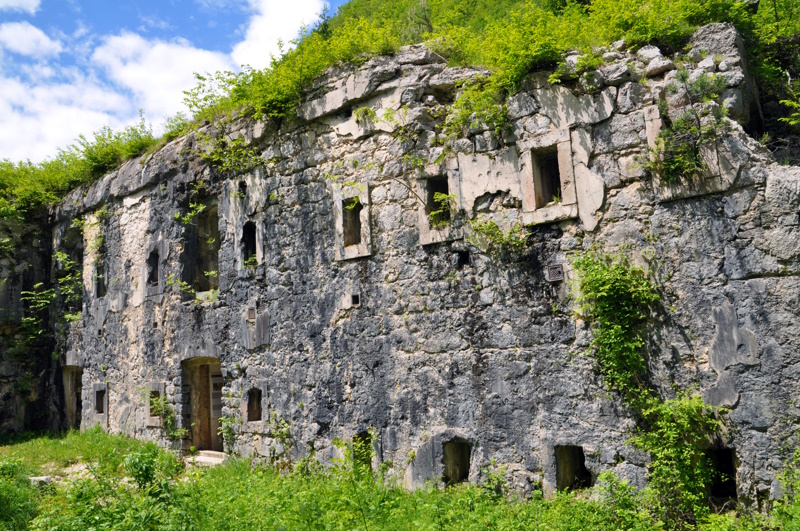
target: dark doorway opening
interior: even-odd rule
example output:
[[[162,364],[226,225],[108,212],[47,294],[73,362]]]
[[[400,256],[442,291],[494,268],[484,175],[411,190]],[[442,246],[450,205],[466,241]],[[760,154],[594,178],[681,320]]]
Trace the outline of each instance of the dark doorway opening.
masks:
[[[591,487],[592,483],[592,478],[591,474],[585,466],[585,455],[581,446],[555,446],[557,473],[557,490],[576,490]]]
[[[76,366],[64,366],[62,369],[62,377],[64,392],[66,421],[68,429],[80,429],[82,411],[82,382],[83,368]]]
[[[190,399],[189,418],[185,425],[190,427],[189,438],[189,444],[199,450],[208,450],[219,451],[223,450],[222,440],[219,434],[220,419],[222,410],[222,393],[223,381],[220,361],[216,358],[194,358],[183,362],[184,378],[188,383]]]
[[[446,485],[451,485],[466,481],[469,477],[471,450],[469,443],[462,440],[455,440],[443,444],[444,481]]]
[[[709,493],[712,503],[716,506],[722,506],[729,502],[736,502],[737,498],[735,455],[734,450],[729,448],[718,448],[714,449],[709,449],[705,451],[707,462],[712,471],[712,476],[711,483],[709,487]]]

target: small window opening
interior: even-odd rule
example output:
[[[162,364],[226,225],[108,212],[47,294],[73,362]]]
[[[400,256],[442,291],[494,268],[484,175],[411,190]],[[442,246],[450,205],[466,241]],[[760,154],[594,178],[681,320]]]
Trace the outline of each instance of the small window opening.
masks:
[[[147,279],[147,284],[153,286],[158,285],[159,279],[159,251],[154,249],[149,255],[147,261],[148,274]]]
[[[255,321],[256,319],[256,314],[257,312],[255,307],[249,307],[247,310],[247,319],[250,321]]]
[[[241,240],[242,258],[243,262],[247,265],[256,260],[257,253],[256,252],[256,226],[252,221],[248,221],[243,227]]]
[[[372,435],[368,432],[364,431],[357,434],[353,437],[352,445],[353,451],[353,463],[367,469],[372,469],[373,448],[372,445]]]
[[[104,263],[100,258],[96,265],[95,278],[95,289],[96,297],[100,298],[105,296],[107,292],[105,277],[105,270]]]
[[[582,446],[555,446],[557,473],[557,489],[560,491],[569,489],[576,490],[591,487],[592,483],[592,478],[591,474],[585,466],[585,456]]]
[[[248,422],[258,421],[262,420],[262,393],[261,389],[253,388],[248,391],[247,418]]]
[[[446,485],[453,485],[468,480],[471,450],[469,443],[462,441],[450,441],[443,445],[444,478],[443,479]]]
[[[554,202],[560,202],[562,194],[561,187],[561,179],[557,151],[548,151],[541,153],[537,153],[535,159],[538,166],[538,172],[535,172],[536,178],[535,188],[536,194],[536,207],[540,208]]]
[[[96,390],[95,393],[95,412],[98,414],[105,414],[105,404],[104,404],[106,392],[105,390]]]
[[[456,251],[456,268],[460,270],[469,265],[470,263],[470,255],[469,251]]]
[[[351,306],[355,307],[360,306],[360,294],[352,294],[351,297]]]
[[[451,220],[451,214],[449,200],[449,187],[447,177],[428,179],[426,189],[426,210],[430,217],[431,224],[436,228],[436,226],[442,226],[448,224]]]
[[[342,200],[343,230],[345,246],[357,245],[361,244],[361,221],[360,216],[363,206],[357,197]]]
[[[244,198],[246,195],[247,189],[247,185],[245,181],[240,181],[238,184],[238,193],[240,197],[240,198]]]
[[[159,416],[159,409],[160,392],[155,390],[151,390],[149,395],[148,408],[148,413],[151,417],[155,416]]]
[[[723,505],[728,502],[737,500],[736,471],[734,450],[729,448],[719,448],[717,449],[710,449],[705,452],[708,464],[712,471],[712,478],[709,493],[713,504],[719,506]]]

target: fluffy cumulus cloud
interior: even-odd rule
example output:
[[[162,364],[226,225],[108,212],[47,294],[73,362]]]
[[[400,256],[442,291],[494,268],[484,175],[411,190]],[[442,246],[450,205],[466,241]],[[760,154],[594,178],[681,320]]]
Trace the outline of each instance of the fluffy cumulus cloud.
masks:
[[[144,109],[146,118],[159,131],[164,118],[184,110],[183,91],[195,85],[194,73],[236,69],[244,63],[259,68],[268,66],[271,54],[279,54],[278,40],[286,43],[297,35],[302,24],[312,24],[323,7],[323,0],[194,0],[212,7],[248,2],[250,16],[241,28],[242,39],[228,53],[202,49],[183,39],[166,40],[150,38],[128,31],[110,35],[96,35],[79,23],[79,30],[70,36],[59,32],[57,38],[26,22],[0,23],[0,124],[0,158],[41,160],[56,153],[57,148],[69,146],[81,134],[88,135],[105,125],[117,129],[136,121],[138,109]],[[41,0],[0,0],[0,10],[13,10],[35,14]]]
[[[58,54],[62,49],[61,44],[56,40],[50,38],[43,31],[27,22],[12,22],[8,23],[0,24],[0,48],[19,54],[27,56],[38,57]]]
[[[132,93],[134,105],[144,109],[148,116],[157,121],[182,109],[183,91],[195,85],[194,72],[201,72],[231,69],[233,65],[227,55],[196,48],[183,39],[170,42],[155,40],[148,40],[135,33],[124,33],[116,36],[107,37],[91,56],[92,62],[104,70],[109,78],[119,87]]]
[[[40,0],[0,0],[0,11],[10,11],[25,12],[31,14],[35,14],[40,5]]]
[[[278,55],[279,51],[278,41],[285,43],[297,36],[299,27],[304,24],[309,25],[313,24],[322,10],[324,5],[323,0],[295,0],[288,2],[281,0],[248,0],[255,13],[248,25],[246,32],[245,39],[234,47],[231,56],[238,65],[249,65],[256,68],[262,68],[268,66],[271,55]]]

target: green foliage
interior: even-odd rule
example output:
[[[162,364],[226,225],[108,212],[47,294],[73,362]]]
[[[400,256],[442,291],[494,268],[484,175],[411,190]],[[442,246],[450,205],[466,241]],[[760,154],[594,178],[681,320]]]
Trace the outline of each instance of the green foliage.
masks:
[[[361,125],[363,127],[372,127],[378,121],[378,117],[376,111],[370,107],[361,107],[353,111],[353,116],[357,124]]]
[[[448,137],[459,137],[466,136],[471,129],[491,129],[497,134],[501,133],[507,122],[507,110],[504,102],[506,93],[504,89],[495,82],[493,78],[479,77],[474,80],[460,84],[461,92],[458,98],[450,108],[447,115],[443,132]]]
[[[721,425],[713,409],[705,405],[701,397],[686,393],[665,401],[652,397],[644,398],[640,411],[645,426],[631,441],[637,448],[649,452],[651,459],[648,469],[648,491],[651,497],[651,507],[655,514],[672,529],[683,529],[698,522],[709,513],[706,488],[712,478],[712,472],[706,461],[704,450],[711,435],[720,429]]]
[[[457,207],[457,196],[454,194],[446,194],[439,192],[435,192],[433,199],[434,207],[428,211],[430,227],[436,230],[442,230],[448,227],[453,220]]]
[[[781,104],[788,108],[791,113],[789,116],[780,118],[780,121],[786,123],[790,126],[800,129],[800,94],[794,91],[790,85],[788,91],[790,98],[785,99],[780,101]]]
[[[689,72],[685,69],[680,69],[677,74],[678,85],[671,85],[667,88],[672,92],[683,90],[690,100],[687,110],[674,120],[670,120],[665,110],[666,103],[662,102],[662,119],[666,122],[664,128],[659,132],[655,147],[651,149],[649,158],[645,164],[645,168],[651,171],[666,183],[682,182],[700,176],[707,166],[702,159],[702,148],[707,147],[716,150],[716,142],[724,126],[726,108],[717,102],[726,85],[725,79],[719,76],[703,74],[693,81],[689,81]]]
[[[599,372],[605,377],[607,387],[620,393],[626,400],[633,401],[639,398],[646,389],[645,361],[642,352],[645,342],[645,325],[648,320],[651,305],[659,301],[660,297],[642,268],[631,264],[623,254],[613,255],[603,253],[599,248],[593,248],[584,254],[573,257],[572,264],[577,275],[579,294],[577,299],[582,313],[592,322],[594,335],[592,343]]]
[[[494,220],[479,216],[468,221],[468,223],[473,232],[468,236],[468,242],[484,252],[501,259],[508,260],[517,258],[523,254],[527,246],[527,234],[520,223],[513,224],[504,232]]]
[[[144,389],[142,393],[144,397],[149,403],[149,409],[151,416],[159,417],[161,421],[161,427],[167,437],[172,440],[180,440],[186,437],[189,429],[178,427],[177,418],[175,409],[166,396],[157,396],[151,393],[149,389]]]
[[[11,219],[21,219],[42,214],[45,206],[55,204],[67,192],[78,185],[91,182],[117,167],[125,160],[140,155],[155,145],[157,141],[153,136],[151,129],[140,114],[139,122],[118,132],[105,127],[88,137],[81,135],[75,143],[67,148],[59,151],[55,158],[36,163],[28,161],[15,163],[7,160],[0,160],[0,218]]]
[[[28,522],[35,517],[38,511],[38,493],[31,487],[27,477],[27,471],[17,459],[0,459],[0,530],[6,531],[27,530]]]
[[[250,268],[254,268],[258,266],[258,260],[256,255],[253,255],[246,259],[243,263],[244,267]]]
[[[220,172],[227,173],[241,173],[253,168],[262,162],[257,148],[248,144],[244,138],[227,139],[222,135],[216,138],[201,132],[198,136],[198,141],[202,144],[210,145],[210,149],[201,149],[198,153],[202,159],[209,163]]]

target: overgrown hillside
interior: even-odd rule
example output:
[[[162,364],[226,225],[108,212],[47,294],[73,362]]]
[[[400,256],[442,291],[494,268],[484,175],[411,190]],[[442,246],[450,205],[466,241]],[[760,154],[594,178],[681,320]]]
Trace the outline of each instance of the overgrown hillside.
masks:
[[[579,2],[558,0],[352,0],[331,17],[324,14],[313,28],[307,28],[289,51],[263,70],[246,69],[240,73],[220,72],[198,77],[198,85],[185,93],[192,116],[173,116],[163,138],[157,140],[144,122],[116,133],[106,128],[58,152],[52,159],[40,163],[0,161],[0,218],[23,218],[39,213],[77,185],[93,181],[122,162],[189,132],[207,120],[218,120],[234,113],[278,120],[292,117],[305,89],[330,66],[341,62],[361,61],[375,54],[389,53],[406,44],[423,42],[455,64],[487,67],[493,74],[476,82],[451,109],[449,119],[454,134],[474,120],[503,125],[503,97],[514,93],[523,77],[532,70],[556,67],[570,49],[583,53],[576,72],[596,67],[603,61],[596,47],[622,39],[630,48],[653,42],[668,51],[679,52],[694,28],[711,22],[730,21],[744,34],[760,86],[766,123],[753,125],[751,132],[760,135],[766,129],[771,135],[763,140],[781,151],[780,158],[792,157],[787,138],[800,124],[800,0],[778,0],[746,2],[735,0],[600,0]]]

